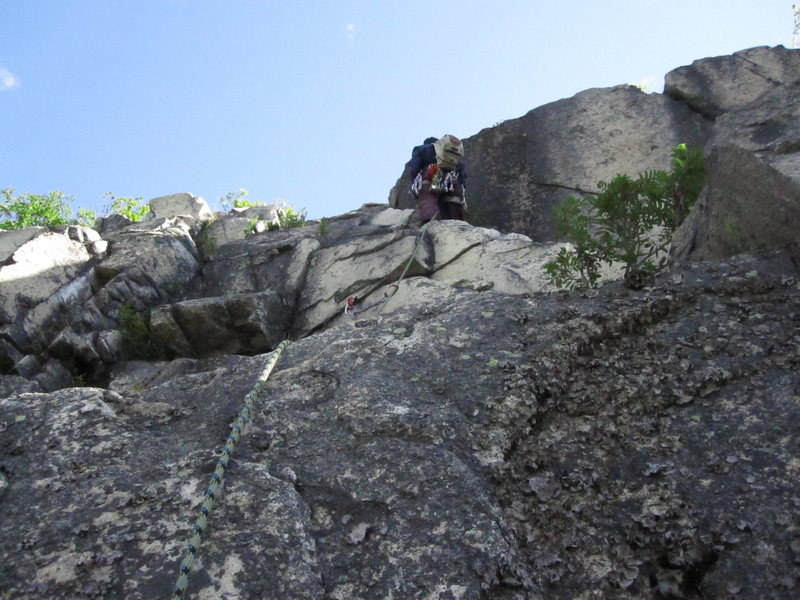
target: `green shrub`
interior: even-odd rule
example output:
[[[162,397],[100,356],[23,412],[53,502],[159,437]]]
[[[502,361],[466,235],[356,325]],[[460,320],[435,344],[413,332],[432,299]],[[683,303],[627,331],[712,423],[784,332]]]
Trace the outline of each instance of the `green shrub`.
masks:
[[[235,200],[233,204],[234,208],[248,208],[258,206],[263,206],[267,205],[264,202],[251,200],[247,200],[243,198],[238,198],[240,199]]]
[[[244,230],[245,235],[249,235],[251,234],[258,233],[258,226],[262,221],[257,217],[252,217],[248,222],[247,226]],[[271,230],[272,223],[267,224],[267,229]]]
[[[118,214],[123,216],[133,222],[140,222],[151,210],[149,204],[144,202],[142,198],[117,197],[109,192],[103,195],[105,200],[109,203],[104,214]]]
[[[276,203],[278,215],[279,228],[283,229],[303,226],[305,224],[306,214],[305,208],[298,210],[293,206],[282,200],[278,200]]]
[[[234,208],[247,208],[257,206],[266,206],[266,203],[260,201],[248,200],[244,197],[249,193],[246,189],[238,189],[240,190],[230,192],[220,199],[220,204],[224,210],[229,211]]]
[[[97,216],[95,212],[90,209],[80,208],[77,212],[76,218],[75,220],[76,224],[87,227],[93,228],[97,220]]]
[[[67,225],[79,225],[93,228],[97,219],[96,213],[92,210],[80,208],[74,216],[70,204],[75,199],[59,191],[51,191],[48,195],[24,194],[15,197],[13,188],[0,190],[0,196],[3,200],[0,204],[0,230],[13,230],[34,226],[51,227]]]
[[[150,328],[146,320],[127,300],[121,306],[119,312],[119,321],[125,355],[129,359],[135,359],[150,360],[155,358],[157,353],[151,337]]]
[[[649,171],[642,174],[635,180],[626,175],[618,175],[609,182],[600,181],[601,194],[587,198],[570,197],[555,208],[554,215],[559,235],[573,244],[573,249],[562,248],[556,258],[543,266],[551,283],[561,288],[574,289],[594,286],[599,278],[599,269],[602,264],[623,263],[625,284],[633,288],[641,287],[647,279],[666,266],[667,252],[672,234],[684,219],[701,191],[705,181],[705,166],[701,150],[681,144],[673,148],[671,172]]]
[[[212,254],[218,250],[218,244],[211,232],[211,228],[213,221],[204,221],[196,238],[196,244],[204,254]]]
[[[299,210],[282,200],[278,199],[274,203],[277,209],[278,223],[270,223],[266,226],[268,231],[277,231],[275,230],[304,226],[307,212],[303,209]],[[248,192],[244,188],[234,192],[230,192],[224,197],[220,199],[221,206],[226,210],[231,210],[231,208],[247,208],[259,206],[269,206],[265,202],[244,199]],[[260,221],[258,218],[254,218],[249,221],[248,225],[244,230],[246,234],[251,234],[257,232],[257,226]]]
[[[0,229],[7,230],[13,230],[36,226],[50,227],[54,226],[76,224],[70,205],[72,198],[59,191],[52,191],[47,195],[23,194],[14,198],[14,189],[5,189],[0,192],[2,196],[0,203]]]

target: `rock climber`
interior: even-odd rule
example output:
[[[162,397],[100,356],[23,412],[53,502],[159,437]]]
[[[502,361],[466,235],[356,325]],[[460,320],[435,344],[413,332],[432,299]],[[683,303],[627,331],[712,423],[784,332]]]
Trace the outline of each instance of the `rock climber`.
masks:
[[[435,218],[465,220],[466,214],[465,185],[467,174],[466,166],[463,157],[463,143],[456,137],[448,134],[438,138],[427,138],[423,144],[413,149],[411,159],[406,166],[412,181],[412,192],[417,199],[422,223],[426,223]]]

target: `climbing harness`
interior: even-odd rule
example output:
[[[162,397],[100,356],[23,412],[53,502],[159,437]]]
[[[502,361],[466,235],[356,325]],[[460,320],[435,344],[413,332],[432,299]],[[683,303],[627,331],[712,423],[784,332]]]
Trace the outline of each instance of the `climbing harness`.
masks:
[[[215,472],[211,475],[208,487],[204,493],[205,498],[199,510],[200,514],[197,519],[193,528],[194,533],[186,548],[186,554],[179,568],[179,576],[173,590],[172,600],[181,600],[188,584],[188,577],[196,558],[197,552],[207,525],[209,515],[214,505],[215,497],[223,479],[224,470],[231,458],[235,445],[239,439],[243,429],[251,415],[256,399],[283,351],[291,345],[290,340],[284,340],[275,349],[265,364],[257,382],[245,398],[245,404],[234,422],[229,436],[217,462]]]
[[[399,289],[399,282],[404,278],[413,262],[417,251],[423,240],[429,226],[435,221],[439,214],[438,210],[434,215],[421,229],[421,233],[419,238],[415,245],[411,255],[398,279],[384,292],[384,297],[377,301],[362,307],[356,308],[356,304],[360,302],[359,298],[355,296],[350,296],[345,300],[344,314],[357,314],[386,303]]]

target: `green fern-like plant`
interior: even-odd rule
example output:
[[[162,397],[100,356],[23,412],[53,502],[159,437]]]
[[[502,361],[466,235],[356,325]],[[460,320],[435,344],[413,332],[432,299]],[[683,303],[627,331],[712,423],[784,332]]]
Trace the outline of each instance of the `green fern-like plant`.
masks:
[[[108,204],[105,214],[118,214],[124,216],[132,222],[140,222],[151,210],[149,204],[143,201],[141,197],[134,198],[128,197],[117,197],[109,192],[103,195]]]
[[[599,278],[599,269],[602,264],[623,263],[625,284],[633,288],[641,287],[647,279],[667,265],[667,252],[672,234],[685,218],[705,183],[705,167],[702,151],[681,144],[673,148],[671,172],[656,170],[644,172],[636,179],[623,174],[616,175],[610,182],[601,181],[598,185],[601,193],[587,198],[570,197],[556,207],[554,213],[558,234],[573,244],[573,249],[562,248],[556,258],[545,265],[545,270],[551,283],[561,288],[574,289],[594,286]]]
[[[599,271],[602,257],[599,246],[590,233],[590,217],[584,211],[582,199],[571,196],[554,208],[555,225],[559,238],[570,240],[573,246],[571,250],[562,246],[554,260],[543,265],[552,284],[562,289],[571,289],[593,287],[599,278]]]

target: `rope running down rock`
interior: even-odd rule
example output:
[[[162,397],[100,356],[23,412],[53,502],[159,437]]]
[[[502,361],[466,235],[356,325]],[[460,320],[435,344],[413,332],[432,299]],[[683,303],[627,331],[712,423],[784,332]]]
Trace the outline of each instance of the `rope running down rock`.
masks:
[[[422,243],[428,228],[438,217],[439,213],[438,209],[434,216],[421,228],[419,237],[407,262],[401,274],[397,280],[389,286],[381,299],[365,306],[359,307],[354,306],[358,299],[351,296],[346,300],[344,314],[350,314],[354,315],[371,309],[377,306],[381,306],[379,314],[383,313],[385,306],[383,306],[399,289],[399,283],[406,275],[413,262],[419,247]]]
[[[210,479],[209,485],[204,494],[205,498],[199,510],[200,514],[197,519],[193,528],[194,533],[186,548],[186,554],[179,568],[179,576],[173,590],[172,600],[181,600],[188,586],[188,577],[193,565],[207,525],[209,515],[214,505],[215,497],[223,479],[225,469],[243,429],[250,417],[257,397],[271,373],[281,354],[292,343],[288,340],[284,340],[275,349],[266,363],[255,385],[245,398],[245,404],[234,422],[231,432],[217,462],[216,468]]]

